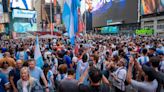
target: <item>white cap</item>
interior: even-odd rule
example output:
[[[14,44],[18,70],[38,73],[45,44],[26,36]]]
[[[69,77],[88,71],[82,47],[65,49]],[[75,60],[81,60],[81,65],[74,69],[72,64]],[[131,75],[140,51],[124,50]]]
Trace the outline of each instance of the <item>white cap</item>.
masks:
[[[73,57],[72,61],[76,63],[78,60],[78,58],[77,57]]]

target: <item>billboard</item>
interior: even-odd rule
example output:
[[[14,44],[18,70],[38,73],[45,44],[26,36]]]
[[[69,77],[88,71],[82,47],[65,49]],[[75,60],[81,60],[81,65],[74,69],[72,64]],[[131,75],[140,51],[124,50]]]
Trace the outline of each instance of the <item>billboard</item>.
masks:
[[[157,0],[157,12],[164,12],[164,0]]]
[[[23,33],[29,31],[37,31],[37,24],[35,22],[32,26],[31,23],[24,23],[20,22],[16,22],[13,24],[14,30],[15,32],[19,33]]]
[[[3,14],[3,7],[1,3],[0,5],[0,20],[2,18]]]
[[[108,27],[103,27],[101,28],[101,32],[102,34],[107,33],[118,33],[119,29],[117,26],[110,26]]]
[[[5,28],[3,24],[0,24],[0,33],[4,32],[5,30]]]
[[[139,35],[153,35],[154,34],[154,30],[148,29],[143,29],[139,30],[136,30],[136,34]]]
[[[111,20],[113,23],[117,22],[132,23],[136,23],[138,20],[138,0],[91,0],[93,1],[92,4],[92,9],[91,11],[93,15],[93,27],[95,27],[106,26],[107,24],[107,20]]]
[[[34,0],[10,0],[10,8],[24,9],[28,10],[32,10],[33,8],[32,1]]]
[[[141,15],[144,15],[156,13],[156,6],[157,8],[156,0],[141,0]]]
[[[37,12],[36,11],[22,10],[18,9],[14,9],[12,13],[12,17],[15,18],[31,18],[35,17],[36,19]]]
[[[3,13],[1,18],[0,19],[0,23],[9,23],[10,22],[9,18],[9,14],[7,13]]]

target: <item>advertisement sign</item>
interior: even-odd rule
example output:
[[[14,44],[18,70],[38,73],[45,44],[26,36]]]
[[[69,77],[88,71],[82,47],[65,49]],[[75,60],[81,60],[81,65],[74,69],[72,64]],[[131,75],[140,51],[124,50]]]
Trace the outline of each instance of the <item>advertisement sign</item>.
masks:
[[[12,17],[15,18],[34,18],[32,17],[36,16],[36,11],[35,11],[24,10],[14,9],[12,13]]]
[[[10,7],[13,8],[21,9],[32,10],[33,9],[32,4],[32,0],[10,0]]]
[[[9,23],[9,14],[7,13],[3,13],[1,18],[0,19],[0,23]]]
[[[141,15],[146,15],[155,13],[160,12],[164,12],[164,0],[141,0]]]
[[[156,0],[141,0],[141,15],[144,15],[156,13],[156,6],[157,8]]]
[[[153,35],[154,34],[154,30],[146,29],[142,29],[140,30],[136,30],[136,34],[139,35]]]
[[[157,5],[157,12],[164,12],[164,0],[158,0],[157,3],[158,7]]]
[[[45,3],[49,3],[53,2],[53,0],[45,0]]]
[[[17,35],[16,36],[16,32],[13,31],[12,34],[13,39],[16,39]]]
[[[108,27],[102,27],[101,29],[101,33],[118,33],[119,30],[117,26],[110,26]]]
[[[56,25],[60,25],[61,23],[61,15],[60,14],[56,14],[54,17],[55,22],[56,20]]]
[[[3,14],[3,7],[1,3],[0,5],[0,18],[2,18]]]
[[[0,33],[4,32],[5,28],[3,24],[0,24]]]
[[[37,24],[35,22],[32,26],[31,23],[24,23],[16,22],[12,25],[14,26],[14,31],[18,33],[23,33],[29,31],[37,31]]]
[[[87,1],[92,1],[92,6],[91,10],[93,17],[92,21],[93,25],[93,27],[95,27],[106,26],[107,24],[107,20],[111,20],[113,21],[109,21],[108,24],[114,23],[117,22],[123,23],[121,22],[128,23],[137,23],[138,19],[138,0],[89,0]],[[87,3],[90,4],[90,3],[91,2]]]

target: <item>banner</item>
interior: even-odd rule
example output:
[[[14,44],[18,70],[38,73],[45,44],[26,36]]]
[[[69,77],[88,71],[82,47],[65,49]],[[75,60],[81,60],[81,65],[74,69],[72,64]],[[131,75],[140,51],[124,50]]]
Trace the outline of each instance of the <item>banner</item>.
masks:
[[[54,0],[54,6],[55,8],[57,4],[57,0]]]
[[[12,13],[12,17],[15,18],[34,18],[32,17],[38,13],[35,11],[24,10],[14,9]]]
[[[32,10],[33,9],[32,4],[32,0],[10,0],[10,7],[13,8],[17,8],[21,9]]]
[[[3,14],[3,7],[1,3],[0,5],[0,20],[2,18]]]

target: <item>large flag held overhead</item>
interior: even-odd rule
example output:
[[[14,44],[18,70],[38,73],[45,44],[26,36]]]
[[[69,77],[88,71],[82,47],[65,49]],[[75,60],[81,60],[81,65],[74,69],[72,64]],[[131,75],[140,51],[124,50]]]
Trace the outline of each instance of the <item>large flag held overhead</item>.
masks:
[[[62,18],[65,25],[65,26],[70,38],[71,45],[74,45],[75,43],[75,35],[77,31],[78,33],[78,8],[80,5],[80,4],[79,0],[66,0],[64,4],[63,13],[63,14]]]
[[[34,58],[36,62],[36,66],[40,67],[41,68],[42,68],[44,64],[42,56],[39,45],[39,40],[37,35],[35,45]]]

